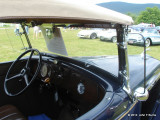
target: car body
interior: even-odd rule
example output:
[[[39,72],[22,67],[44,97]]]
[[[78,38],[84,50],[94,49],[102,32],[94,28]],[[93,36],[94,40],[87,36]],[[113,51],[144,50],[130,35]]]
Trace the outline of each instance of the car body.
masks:
[[[142,35],[138,34],[129,34],[127,40],[128,38],[128,42],[129,44],[140,45],[144,45],[144,43],[143,36],[146,42],[146,46],[149,47],[150,45],[154,45],[158,44],[156,45],[160,44],[160,35],[158,31],[154,28],[147,28],[145,29],[144,29],[142,33],[140,34]]]
[[[117,43],[117,34],[115,29],[109,29],[104,31],[103,31],[98,34],[98,35],[100,39],[100,40],[105,41],[110,41],[115,43],[116,41]]]
[[[135,25],[130,26],[128,28],[128,32],[131,33],[141,33],[142,32],[144,28],[140,27],[142,26]]]
[[[130,31],[134,33],[139,33],[143,32],[144,29],[151,28],[155,28],[155,25],[146,23],[141,23],[137,25],[133,25],[129,26],[128,30],[129,29],[132,29]]]
[[[160,26],[156,26],[157,31],[160,33]]]
[[[127,43],[125,39],[125,28],[129,25],[133,24],[132,18],[117,12],[94,5],[84,5],[69,3],[68,1],[44,0],[26,0],[7,0],[3,1],[0,1],[0,10],[1,8],[0,22],[13,23],[20,23],[24,32],[23,33],[28,46],[26,51],[21,54],[16,60],[3,62],[0,63],[0,92],[0,113],[6,113],[4,114],[0,114],[0,120],[5,118],[14,120],[15,119],[41,119],[40,114],[44,120],[46,117],[57,120],[71,120],[75,119],[80,120],[110,120],[121,119],[125,120],[138,119],[142,118],[147,119],[158,118],[159,105],[160,61],[149,56],[146,59],[146,54],[141,56],[139,55],[128,56],[127,51]],[[67,51],[59,27],[67,26],[69,24],[73,27],[98,28],[111,28],[117,30],[117,38],[118,56],[102,56],[68,57]],[[26,25],[31,26],[29,27],[39,26],[44,37],[46,46],[51,53],[41,52],[36,49],[32,48],[32,42],[37,40],[30,40],[25,30]],[[71,39],[73,39],[72,33],[70,35]],[[84,48],[80,51],[84,52]],[[11,107],[12,104],[16,107]],[[22,113],[24,117],[19,114]],[[18,110],[22,112],[17,112]]]
[[[136,26],[140,26],[144,28],[153,27],[154,27],[153,24],[145,23],[141,23]]]
[[[96,39],[98,34],[101,32],[102,32],[103,29],[97,28],[91,28],[93,29],[84,30],[80,30],[82,31],[78,32],[77,36],[80,38],[85,38],[92,39]]]

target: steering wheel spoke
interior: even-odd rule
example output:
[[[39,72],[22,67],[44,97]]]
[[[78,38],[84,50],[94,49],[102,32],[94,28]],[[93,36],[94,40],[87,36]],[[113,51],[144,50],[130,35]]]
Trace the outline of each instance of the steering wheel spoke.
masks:
[[[32,50],[28,60],[27,59],[26,68],[28,68],[32,57],[34,52],[34,50]]]
[[[13,76],[9,78],[6,78],[5,80],[6,82],[14,79],[22,77],[22,75],[20,74],[18,74]]]
[[[25,82],[28,87],[29,84],[28,75],[26,74],[25,73],[24,78]]]

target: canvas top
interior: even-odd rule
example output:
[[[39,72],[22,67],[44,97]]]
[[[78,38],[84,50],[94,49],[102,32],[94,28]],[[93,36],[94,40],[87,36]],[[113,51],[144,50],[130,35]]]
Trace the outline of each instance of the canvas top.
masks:
[[[120,24],[129,25],[133,24],[133,22],[132,18],[126,15],[107,9],[96,5],[80,4],[76,4],[67,2],[60,0],[0,0],[0,22],[10,22],[10,23],[18,21],[25,20],[26,22],[37,21],[44,23],[94,23],[92,24],[99,23],[116,23]]]

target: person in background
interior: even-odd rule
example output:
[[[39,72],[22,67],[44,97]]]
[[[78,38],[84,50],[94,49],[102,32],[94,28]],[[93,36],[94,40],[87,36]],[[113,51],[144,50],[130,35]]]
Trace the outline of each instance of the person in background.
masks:
[[[19,32],[20,24],[16,24],[15,27],[15,31],[14,31],[17,37],[18,35],[19,37]]]
[[[36,40],[38,38],[39,28],[38,26],[35,26],[34,29],[33,39],[35,39],[36,36]]]
[[[25,26],[25,29],[28,36],[29,34],[29,30],[28,26]]]
[[[36,39],[41,36],[41,31],[39,27],[37,26],[35,26],[34,29],[33,39],[35,39],[36,36]]]
[[[152,26],[155,27],[155,24],[153,22]]]

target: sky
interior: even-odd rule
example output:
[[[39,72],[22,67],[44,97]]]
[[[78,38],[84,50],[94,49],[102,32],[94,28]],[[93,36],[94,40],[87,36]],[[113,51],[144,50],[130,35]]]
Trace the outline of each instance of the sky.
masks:
[[[160,0],[79,0],[80,2],[94,4],[103,3],[107,2],[111,2],[118,1],[132,3],[137,3],[141,4],[146,3],[156,3],[160,4]],[[71,1],[75,2],[75,0],[68,0]],[[77,1],[76,0],[76,2],[77,2]]]

